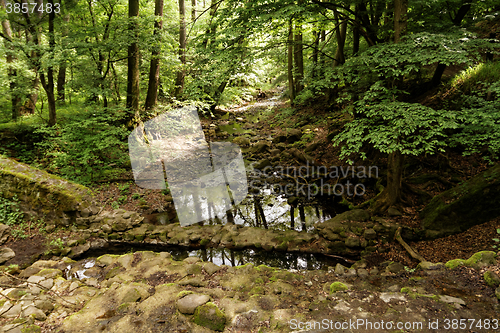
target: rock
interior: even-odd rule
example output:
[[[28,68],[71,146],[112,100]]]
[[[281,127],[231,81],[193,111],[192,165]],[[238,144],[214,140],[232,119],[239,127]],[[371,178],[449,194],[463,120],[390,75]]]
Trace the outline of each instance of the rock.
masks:
[[[466,265],[477,269],[478,268],[484,267],[490,265],[496,264],[496,258],[497,256],[495,252],[491,251],[483,251],[476,253],[469,258],[465,262]]]
[[[394,299],[394,300],[406,302],[406,298],[404,294],[403,293],[395,292],[382,292],[379,296],[381,300],[382,300],[386,303],[388,303],[392,300]]]
[[[216,272],[220,270],[221,268],[220,266],[216,265],[211,262],[207,262],[203,267],[207,274],[212,275]]]
[[[177,301],[177,308],[181,313],[186,314],[193,314],[198,306],[200,306],[206,303],[211,299],[208,295],[196,294],[190,294],[188,295],[183,297],[178,300]]]
[[[335,271],[334,269],[335,274],[339,275],[343,275],[345,272],[347,268],[341,264],[339,263],[338,262],[336,266],[335,267]]]
[[[347,247],[355,248],[360,247],[360,240],[358,237],[350,235],[347,239],[346,237],[345,243]]]
[[[371,228],[369,228],[364,231],[363,236],[366,239],[375,239],[377,236],[377,234],[375,230]]]
[[[46,316],[44,312],[34,306],[28,306],[25,310],[24,308],[23,315],[26,317],[33,317],[35,320],[44,321],[46,320]]]
[[[0,248],[0,264],[1,264],[9,260],[14,257],[15,257],[15,253],[12,249],[5,247],[4,248]]]
[[[35,300],[34,304],[36,308],[40,309],[41,310],[46,314],[50,313],[54,308],[54,306],[49,300],[45,299],[38,299],[40,300]]]
[[[491,287],[495,288],[499,286],[500,284],[500,277],[494,272],[489,270],[485,272],[483,276],[485,280],[486,283]]]
[[[402,213],[396,208],[392,206],[390,207],[389,208],[387,212],[389,216],[402,216]]]
[[[8,299],[8,302],[7,300],[1,308],[0,306],[0,311],[1,317],[6,318],[13,318],[17,317],[21,314],[22,308],[21,302],[13,305]]]
[[[0,245],[1,245],[6,242],[8,238],[10,235],[10,227],[4,224],[0,224]]]
[[[252,152],[257,153],[262,153],[268,150],[269,149],[269,145],[267,141],[260,141],[258,142],[252,146]]]
[[[199,325],[207,328],[213,330],[222,332],[224,330],[226,321],[224,314],[219,310],[215,304],[211,303],[206,304],[201,306],[197,308],[194,315],[193,322]]]
[[[404,265],[398,262],[394,262],[394,263],[389,264],[386,269],[387,271],[392,273],[397,274],[404,271]]]
[[[426,206],[420,214],[422,228],[429,231],[433,231],[432,236],[436,238],[458,233],[468,230],[472,226],[481,224],[494,218],[500,216],[500,205],[498,205],[498,198],[500,198],[500,164],[497,164],[484,172],[477,175],[460,185],[450,189],[434,197]]]
[[[339,291],[343,291],[348,290],[348,286],[341,282],[335,282],[330,285],[330,294],[332,294]]]
[[[452,259],[445,263],[445,267],[450,268],[448,269],[453,269],[459,266],[461,266],[465,264],[465,260],[463,259]]]
[[[465,301],[464,301],[460,298],[458,298],[446,295],[439,295],[439,300],[446,303],[453,303],[458,304],[464,306],[466,305]]]
[[[192,278],[180,281],[177,283],[181,286],[188,285],[190,285],[194,287],[201,287],[206,286],[207,283],[203,281],[202,281],[200,277],[196,277]]]
[[[314,142],[306,146],[306,148],[304,150],[305,153],[309,153],[314,151],[319,147],[320,147],[321,144],[318,142]]]
[[[498,297],[496,298],[500,300],[500,287],[499,287],[495,289],[495,296]]]
[[[281,134],[277,134],[273,139],[272,141],[274,145],[275,144],[281,143],[286,141],[287,137],[287,135],[282,133]]]
[[[298,129],[287,129],[287,140],[289,143],[293,143],[300,140],[302,136],[302,131]]]
[[[250,140],[248,138],[239,136],[233,139],[232,142],[240,146],[248,146],[250,144]]]
[[[256,169],[262,170],[263,169],[266,167],[271,166],[271,162],[267,159],[263,159],[255,163],[253,166]]]

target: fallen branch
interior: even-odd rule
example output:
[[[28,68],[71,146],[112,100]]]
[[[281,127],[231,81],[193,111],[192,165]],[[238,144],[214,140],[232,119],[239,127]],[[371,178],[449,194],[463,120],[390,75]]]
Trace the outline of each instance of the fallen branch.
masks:
[[[426,260],[415,250],[402,239],[401,234],[401,227],[398,227],[397,232],[396,230],[395,237],[397,241],[401,244],[410,255],[413,258],[421,262],[425,262]]]

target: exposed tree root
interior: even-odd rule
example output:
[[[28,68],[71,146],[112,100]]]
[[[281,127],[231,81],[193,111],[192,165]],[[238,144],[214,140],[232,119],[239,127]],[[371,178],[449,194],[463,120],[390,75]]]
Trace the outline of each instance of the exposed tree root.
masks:
[[[401,234],[401,227],[399,227],[396,232],[395,235],[396,240],[401,244],[410,255],[413,258],[421,262],[425,262],[426,260],[415,250],[402,239]]]

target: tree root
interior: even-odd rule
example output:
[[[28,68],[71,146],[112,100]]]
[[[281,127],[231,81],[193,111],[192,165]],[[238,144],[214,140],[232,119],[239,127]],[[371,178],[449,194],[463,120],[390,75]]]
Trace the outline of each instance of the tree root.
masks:
[[[395,234],[395,238],[405,249],[410,255],[413,258],[419,261],[420,262],[425,262],[426,260],[415,250],[402,239],[401,234],[401,227],[398,227],[398,228]]]

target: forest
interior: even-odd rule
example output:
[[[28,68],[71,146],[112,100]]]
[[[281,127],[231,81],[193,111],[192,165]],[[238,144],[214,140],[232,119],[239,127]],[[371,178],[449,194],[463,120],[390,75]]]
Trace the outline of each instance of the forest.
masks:
[[[452,329],[458,332],[490,332],[496,330],[500,295],[500,267],[497,260],[500,230],[500,5],[495,0],[250,0],[0,0],[0,282],[0,324],[6,332],[136,331],[138,327],[151,332],[289,332],[298,329],[338,330],[346,320],[388,320],[387,332],[432,332]],[[29,305],[19,305],[28,293]],[[356,331],[371,332],[365,325]]]

